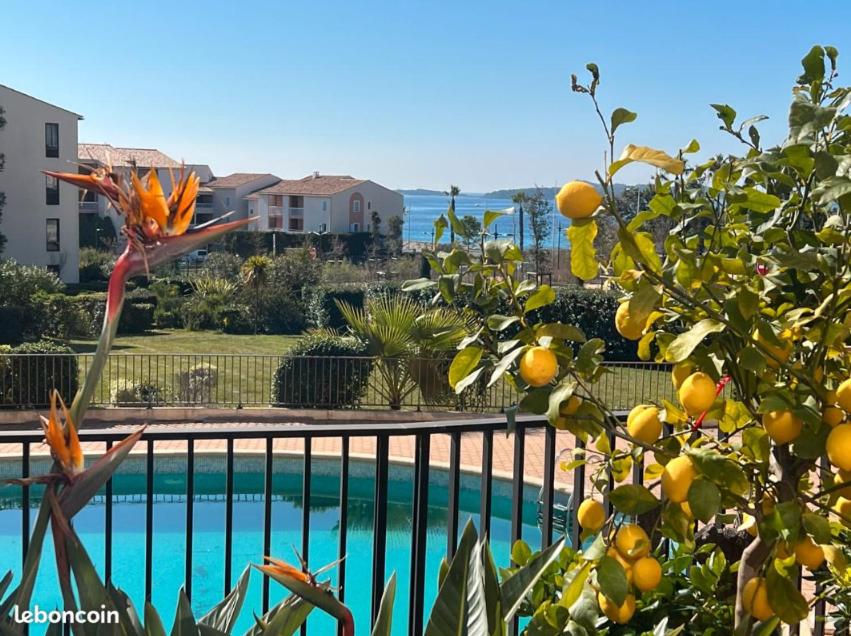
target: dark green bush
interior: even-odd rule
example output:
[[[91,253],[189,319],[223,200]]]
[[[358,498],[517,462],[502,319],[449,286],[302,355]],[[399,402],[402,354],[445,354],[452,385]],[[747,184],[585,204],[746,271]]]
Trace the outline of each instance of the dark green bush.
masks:
[[[80,251],[80,256],[79,279],[81,284],[86,284],[96,282],[107,282],[114,263],[114,257],[112,253],[108,251],[100,250],[89,247],[83,247]]]
[[[315,333],[305,338],[292,348],[281,362],[273,378],[272,397],[275,405],[317,408],[344,408],[357,406],[368,385],[373,360],[365,355],[366,350],[363,344],[353,339]]]
[[[587,338],[601,338],[606,344],[605,358],[611,361],[637,361],[637,343],[623,338],[615,329],[614,318],[618,305],[618,300],[615,294],[601,290],[587,289],[579,287],[563,287],[557,289],[556,301],[531,313],[532,321],[554,322],[559,321],[563,323],[576,325],[584,332]]]
[[[0,404],[6,405],[45,408],[49,403],[50,392],[55,388],[68,403],[72,400],[78,388],[78,362],[74,353],[69,347],[48,341],[39,341],[20,345],[11,349],[11,356],[7,357],[0,355],[6,362],[0,366]]]
[[[306,324],[306,319],[304,311],[304,304],[299,300],[291,296],[284,295],[280,296],[274,295],[264,305],[264,324],[267,332],[277,334],[298,334],[304,331]]]
[[[26,333],[26,326],[28,322],[32,317],[30,312],[27,307],[16,305],[0,306],[0,344],[14,345],[23,341]]]
[[[123,335],[144,333],[152,328],[154,324],[154,317],[155,305],[147,302],[140,302],[126,301],[120,319],[118,329],[118,333]]]
[[[181,309],[186,300],[181,291],[181,286],[162,280],[157,280],[147,288],[154,296],[156,300],[153,318],[155,327],[166,328],[178,328],[183,326]]]
[[[243,305],[236,305],[225,308],[219,312],[219,326],[225,333],[236,334],[247,334],[254,333],[254,325],[249,308]]]
[[[340,329],[346,326],[345,320],[337,305],[336,301],[345,302],[354,307],[363,307],[366,296],[366,290],[360,287],[332,287],[320,286],[307,291],[307,323],[314,328],[323,328]]]

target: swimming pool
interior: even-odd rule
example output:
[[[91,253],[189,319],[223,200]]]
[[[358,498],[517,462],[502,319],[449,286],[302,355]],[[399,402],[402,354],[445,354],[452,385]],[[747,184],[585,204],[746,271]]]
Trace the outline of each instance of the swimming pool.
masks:
[[[185,456],[156,456],[153,513],[153,578],[152,599],[168,629],[173,619],[178,590],[183,583],[185,566],[186,493]],[[198,618],[223,597],[225,534],[225,483],[224,458],[216,455],[196,455],[194,478],[192,574],[192,606]],[[113,485],[112,582],[127,593],[141,612],[144,602],[146,478],[143,458],[130,457],[115,476]],[[374,462],[352,459],[350,467],[347,532],[346,603],[352,609],[359,633],[368,633],[372,563]],[[386,575],[396,570],[398,583],[394,613],[394,634],[407,632],[411,539],[412,466],[390,464],[388,489]],[[263,456],[237,456],[235,464],[234,485],[232,578],[234,583],[246,565],[259,562],[263,554]],[[313,570],[337,558],[340,512],[339,487],[339,459],[314,457],[311,466],[309,563]],[[301,547],[302,497],[302,458],[274,457],[271,554],[295,563],[292,546]],[[424,607],[430,608],[435,596],[438,568],[446,550],[447,506],[447,472],[431,467],[430,476]],[[6,549],[0,552],[0,571],[20,572],[20,491],[8,486],[0,492],[0,533]],[[510,551],[510,482],[494,479],[490,541],[498,565],[506,566]],[[100,573],[104,566],[104,500],[100,496],[75,517],[75,526]],[[43,560],[32,603],[50,609],[61,605],[52,557]],[[470,517],[479,527],[480,476],[461,474],[459,527]],[[248,597],[234,633],[241,634],[253,624],[252,611],[260,615],[262,578],[256,570],[251,574]],[[537,526],[536,488],[527,485],[524,495],[523,538],[536,548],[542,537]],[[334,623],[317,611],[307,621],[310,634],[334,634]],[[288,593],[273,581],[269,600],[272,606]],[[339,584],[336,567],[327,574],[334,586]],[[48,532],[45,550],[53,553]]]

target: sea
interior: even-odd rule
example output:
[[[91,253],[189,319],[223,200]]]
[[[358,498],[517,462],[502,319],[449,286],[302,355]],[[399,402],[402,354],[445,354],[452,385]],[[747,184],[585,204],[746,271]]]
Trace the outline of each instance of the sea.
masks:
[[[406,213],[404,228],[404,241],[431,243],[434,221],[442,214],[446,214],[449,204],[449,197],[441,195],[418,195],[404,195],[404,202]],[[510,199],[490,198],[463,194],[456,197],[456,215],[460,218],[467,215],[473,215],[481,221],[486,210],[503,210],[515,206]],[[511,238],[515,241],[519,241],[519,215],[515,213],[497,219],[489,228],[493,238]],[[562,231],[567,221],[556,212],[554,221],[555,225],[550,235],[554,237],[561,221]],[[528,222],[528,217],[524,214],[525,236],[524,242],[529,246],[531,239],[531,229]],[[448,241],[449,231],[447,228],[441,241]],[[562,235],[562,246],[566,238]]]

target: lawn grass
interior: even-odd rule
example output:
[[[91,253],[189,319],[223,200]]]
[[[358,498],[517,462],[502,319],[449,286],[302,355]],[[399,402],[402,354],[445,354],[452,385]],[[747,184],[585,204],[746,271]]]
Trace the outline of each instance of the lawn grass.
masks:
[[[299,340],[301,336],[261,335],[233,335],[207,331],[157,330],[145,335],[118,337],[94,399],[95,404],[108,404],[116,388],[142,383],[150,383],[166,390],[165,398],[171,401],[214,404],[224,406],[266,406],[272,401],[271,382],[282,356]],[[640,403],[665,399],[676,401],[669,372],[658,367],[615,366],[594,387],[594,392],[611,410],[628,410]],[[219,377],[212,388],[187,400],[180,398],[180,377],[200,365],[213,365]],[[509,405],[517,399],[509,387],[499,382],[489,392],[489,412]],[[68,344],[80,354],[92,354],[97,343],[91,340],[74,340]],[[380,393],[372,386],[364,397],[364,406],[383,409]],[[405,401],[404,409],[418,408],[419,393],[416,389]],[[84,355],[80,361],[81,380],[90,362],[91,355]],[[374,371],[372,381],[377,383],[379,375]]]

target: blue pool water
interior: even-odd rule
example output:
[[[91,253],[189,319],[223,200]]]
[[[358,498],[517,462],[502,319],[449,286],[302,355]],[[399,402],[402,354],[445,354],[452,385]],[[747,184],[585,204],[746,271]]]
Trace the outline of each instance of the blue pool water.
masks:
[[[183,582],[185,566],[185,457],[158,457],[154,485],[153,600],[168,630],[173,619],[178,591]],[[195,477],[192,606],[198,618],[222,598],[225,513],[225,479],[222,457],[197,457]],[[145,534],[145,477],[141,459],[130,458],[114,479],[113,512],[113,584],[127,592],[141,613],[144,597]],[[358,633],[369,632],[370,588],[372,565],[374,463],[353,460],[349,485],[346,602],[354,613]],[[412,489],[411,468],[393,465],[390,471],[386,565],[387,578],[395,570],[398,578],[393,634],[406,634],[411,550],[411,507]],[[262,456],[249,460],[238,456],[234,484],[233,583],[248,564],[260,562],[263,554],[263,487]],[[337,559],[340,513],[338,460],[315,459],[312,466],[309,561],[312,570]],[[301,547],[301,459],[276,458],[273,483],[272,526],[272,555],[295,563],[292,546]],[[426,587],[426,608],[434,602],[439,564],[446,551],[447,506],[446,473],[432,468],[429,492]],[[4,548],[0,553],[0,571],[20,572],[21,512],[16,487],[0,489],[0,535]],[[491,544],[498,565],[506,566],[510,557],[509,485],[495,480],[492,503]],[[75,517],[75,526],[99,571],[104,572],[104,504],[97,499]],[[47,610],[61,605],[49,535],[33,601]],[[471,517],[478,528],[479,476],[462,476],[459,523],[460,527]],[[252,611],[261,614],[261,575],[255,570],[251,575],[248,597],[235,632],[240,635],[253,624]],[[540,542],[533,491],[525,496],[523,538],[536,547]],[[308,620],[309,634],[335,634],[333,622],[317,611]],[[276,583],[270,584],[272,605],[288,594]],[[326,575],[336,587],[339,583],[336,567]]]

